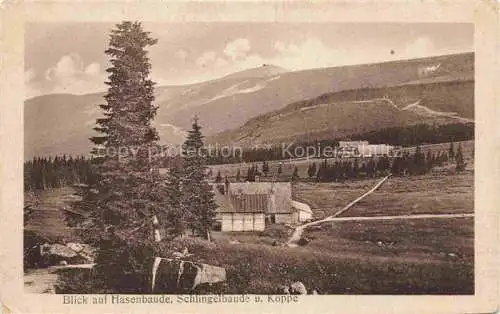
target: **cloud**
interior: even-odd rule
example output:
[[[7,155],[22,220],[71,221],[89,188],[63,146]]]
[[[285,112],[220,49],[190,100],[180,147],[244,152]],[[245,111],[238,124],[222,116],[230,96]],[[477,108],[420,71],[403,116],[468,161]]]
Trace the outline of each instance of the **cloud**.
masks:
[[[101,70],[100,68],[100,64],[96,63],[92,63],[85,68],[84,73],[88,76],[95,76],[99,75]]]
[[[302,42],[287,44],[280,41],[275,42],[274,47],[276,54],[276,56],[267,62],[270,63],[277,64],[288,69],[295,70],[313,68],[327,67],[337,65],[342,58],[342,56],[338,50],[328,47],[320,40],[316,38],[310,38]]]
[[[212,50],[203,52],[196,60],[196,64],[206,70],[212,71],[211,76],[216,77],[249,68],[261,65],[263,63],[263,59],[257,54],[251,54],[251,45],[249,40],[245,38],[238,38],[229,42],[222,47],[220,51],[217,52]]]
[[[295,70],[333,66],[341,59],[338,51],[327,46],[321,41],[315,38],[311,38],[299,43],[285,43],[281,41],[276,41],[273,47],[275,55],[264,57],[260,53],[252,52],[251,44],[249,40],[245,38],[238,38],[226,44],[222,49],[220,54],[212,50],[204,52],[196,61],[197,65],[214,72],[212,76],[216,77],[250,68],[261,66],[263,64],[275,64],[291,70]]]
[[[35,77],[35,72],[33,68],[29,68],[31,69],[26,70],[24,74],[24,80],[25,84],[29,84]]]
[[[81,58],[78,54],[72,54],[63,56],[59,60],[55,66],[50,68],[46,70],[45,75],[46,80],[52,81],[53,80],[61,80],[70,78],[83,71],[83,62]]]
[[[106,75],[101,69],[101,65],[98,63],[91,63],[86,66],[80,55],[74,53],[62,56],[54,66],[47,69],[44,76],[45,81],[43,83],[44,88],[43,93],[61,93],[82,94],[103,91],[105,87],[104,83],[106,79]]]
[[[251,68],[259,67],[263,64],[272,64],[280,66],[290,70],[296,70],[314,68],[328,67],[337,65],[343,61],[347,61],[351,54],[349,51],[341,51],[329,47],[320,40],[316,38],[310,38],[304,41],[298,42],[290,42],[276,41],[272,47],[272,53],[265,56],[253,50],[250,40],[246,38],[237,38],[226,43],[218,49],[208,50],[200,54],[194,61],[198,68],[196,71],[200,72],[196,76],[198,82],[218,78],[225,75]]]
[[[229,43],[228,43],[224,49],[223,52],[226,56],[233,60],[237,60],[244,59],[246,56],[251,50],[250,42],[248,39],[244,38],[239,38]]]
[[[414,58],[425,57],[436,53],[437,51],[433,42],[430,38],[426,37],[420,37],[406,45],[402,53],[405,57],[410,58]]]
[[[36,73],[34,69],[30,68],[24,72],[24,78],[25,94],[25,98],[29,98],[37,96],[41,94],[40,88],[39,88],[38,84],[35,83],[34,80],[36,77]]]
[[[207,67],[211,66],[216,59],[216,53],[213,51],[206,51],[199,57],[195,61],[198,66],[203,67]]]

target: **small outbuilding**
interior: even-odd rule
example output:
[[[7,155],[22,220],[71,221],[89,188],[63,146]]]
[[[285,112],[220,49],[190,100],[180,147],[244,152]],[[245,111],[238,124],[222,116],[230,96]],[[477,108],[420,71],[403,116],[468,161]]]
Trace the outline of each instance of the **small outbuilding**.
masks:
[[[309,205],[306,204],[301,202],[295,201],[292,200],[292,206],[294,210],[298,212],[298,218],[299,222],[303,222],[308,221],[312,219],[313,213]]]

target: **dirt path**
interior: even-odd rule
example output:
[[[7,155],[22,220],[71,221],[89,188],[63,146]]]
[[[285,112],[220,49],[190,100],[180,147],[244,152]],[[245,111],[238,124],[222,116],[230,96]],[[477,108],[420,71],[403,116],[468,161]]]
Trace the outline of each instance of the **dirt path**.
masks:
[[[297,241],[299,241],[304,230],[308,227],[326,222],[333,221],[330,219],[333,219],[346,211],[358,202],[375,191],[377,189],[391,176],[389,174],[380,181],[371,189],[367,192],[362,195],[334,214],[325,218],[321,220],[310,222],[300,226],[296,227],[296,228],[287,243],[288,247],[293,247],[297,246]]]
[[[77,265],[53,266],[46,268],[34,269],[27,271],[24,275],[24,288],[25,292],[29,293],[42,294],[54,294],[55,292],[54,286],[57,282],[58,277],[57,270],[61,269],[76,268],[82,269],[85,268],[91,268],[96,264],[79,264]]]
[[[474,217],[474,213],[462,213],[460,214],[423,214],[405,215],[383,216],[358,217],[332,217],[327,220],[329,222],[354,221],[365,221],[385,220],[408,219],[437,219],[444,218],[442,219],[457,218],[469,218]]]

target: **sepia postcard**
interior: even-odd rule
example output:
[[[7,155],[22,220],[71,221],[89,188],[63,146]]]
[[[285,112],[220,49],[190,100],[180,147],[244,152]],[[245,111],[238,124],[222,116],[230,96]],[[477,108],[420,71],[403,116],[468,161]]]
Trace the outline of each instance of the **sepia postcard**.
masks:
[[[159,1],[5,2],[1,5],[1,110],[0,313],[379,313],[493,313],[499,310],[499,214],[500,144],[498,95],[499,7],[495,1],[250,1]]]

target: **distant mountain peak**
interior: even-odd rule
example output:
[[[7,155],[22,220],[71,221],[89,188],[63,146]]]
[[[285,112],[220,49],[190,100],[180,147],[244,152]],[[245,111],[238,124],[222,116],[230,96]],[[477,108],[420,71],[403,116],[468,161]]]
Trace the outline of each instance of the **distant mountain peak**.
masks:
[[[231,78],[229,79],[240,78],[257,78],[274,76],[285,73],[290,71],[280,66],[265,63],[260,66],[253,68],[248,69],[237,72],[225,76],[221,79],[226,79]]]

